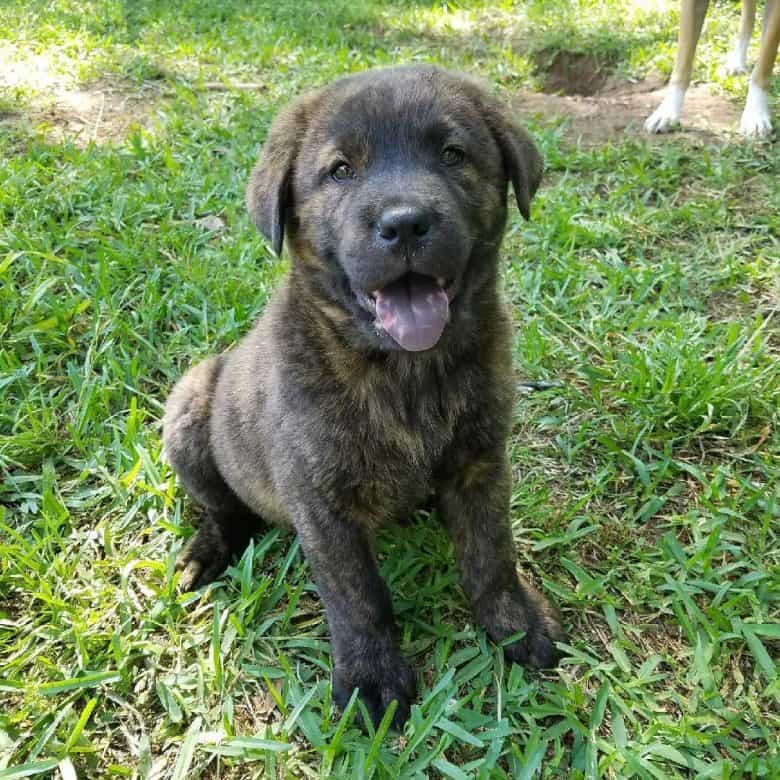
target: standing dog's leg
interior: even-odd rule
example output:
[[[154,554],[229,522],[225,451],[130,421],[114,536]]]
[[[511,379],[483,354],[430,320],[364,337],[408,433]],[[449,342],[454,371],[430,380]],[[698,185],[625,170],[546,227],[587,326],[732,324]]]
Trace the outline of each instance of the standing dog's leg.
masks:
[[[541,667],[553,666],[560,655],[554,643],[563,639],[563,633],[556,610],[541,594],[517,574],[516,557],[509,518],[511,474],[508,461],[504,455],[496,462],[486,460],[469,464],[457,475],[442,485],[439,494],[439,511],[454,543],[465,592],[471,603],[475,618],[495,642],[499,642],[519,632],[525,632],[525,636],[503,648],[509,660]]]
[[[754,27],[756,6],[755,0],[743,0],[740,23],[739,35],[735,38],[732,48],[728,54],[724,63],[725,70],[728,74],[735,75],[748,72],[747,53]]]
[[[401,654],[389,591],[381,577],[363,532],[359,526],[338,516],[310,496],[294,507],[295,526],[306,558],[310,565],[328,617],[333,657],[333,698],[342,711],[356,687],[376,726],[392,701],[397,700],[398,706],[393,719],[393,728],[400,729],[409,716],[411,703],[416,691],[415,675]]]
[[[764,15],[759,55],[751,77],[745,106],[740,123],[740,130],[745,136],[763,138],[771,134],[772,128],[769,110],[768,89],[780,41],[780,0],[767,0]]]
[[[680,26],[675,64],[663,102],[645,122],[646,131],[652,133],[665,132],[678,125],[686,91],[690,83],[695,52],[708,6],[710,0],[681,0],[680,17]]]

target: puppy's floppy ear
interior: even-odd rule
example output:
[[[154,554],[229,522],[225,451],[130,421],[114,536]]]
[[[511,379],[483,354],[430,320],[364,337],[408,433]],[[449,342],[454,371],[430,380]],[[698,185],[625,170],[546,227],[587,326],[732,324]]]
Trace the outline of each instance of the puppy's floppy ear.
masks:
[[[281,255],[285,225],[291,203],[291,181],[300,138],[305,129],[306,121],[305,100],[301,99],[284,108],[277,116],[273,122],[256,164],[252,171],[246,192],[246,203],[248,211],[256,227],[270,242],[275,255]]]
[[[526,220],[530,220],[530,203],[541,182],[543,170],[543,161],[540,153],[529,133],[519,126],[509,114],[508,110],[493,97],[484,95],[484,117],[498,144],[502,154],[505,170],[512,183],[519,211]]]

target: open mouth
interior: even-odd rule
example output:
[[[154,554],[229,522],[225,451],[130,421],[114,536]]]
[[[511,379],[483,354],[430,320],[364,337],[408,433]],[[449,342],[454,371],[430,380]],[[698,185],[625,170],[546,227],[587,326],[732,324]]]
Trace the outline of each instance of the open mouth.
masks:
[[[409,351],[423,351],[431,348],[438,342],[449,319],[449,305],[454,295],[454,281],[425,275],[414,272],[409,272],[393,282],[371,293],[355,292],[359,304],[374,316],[377,329],[385,332],[403,349]]]

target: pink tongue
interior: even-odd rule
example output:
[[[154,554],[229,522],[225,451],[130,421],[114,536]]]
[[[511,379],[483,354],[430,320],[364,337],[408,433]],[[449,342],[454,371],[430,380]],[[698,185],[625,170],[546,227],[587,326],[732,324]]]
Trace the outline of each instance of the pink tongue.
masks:
[[[449,303],[447,295],[431,277],[410,272],[400,279],[375,292],[377,314],[384,329],[402,348],[408,351],[422,351],[433,347],[440,338],[449,316]]]

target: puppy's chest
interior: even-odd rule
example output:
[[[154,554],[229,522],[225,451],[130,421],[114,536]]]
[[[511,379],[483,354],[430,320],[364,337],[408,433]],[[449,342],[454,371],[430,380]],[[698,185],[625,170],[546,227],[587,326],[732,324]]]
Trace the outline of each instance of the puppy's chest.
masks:
[[[415,509],[431,491],[431,475],[443,452],[452,440],[455,427],[462,410],[462,404],[456,395],[427,387],[424,392],[413,387],[373,388],[371,392],[353,396],[341,406],[341,418],[333,421],[332,451],[334,468],[324,479],[321,486],[345,510],[369,525]]]

